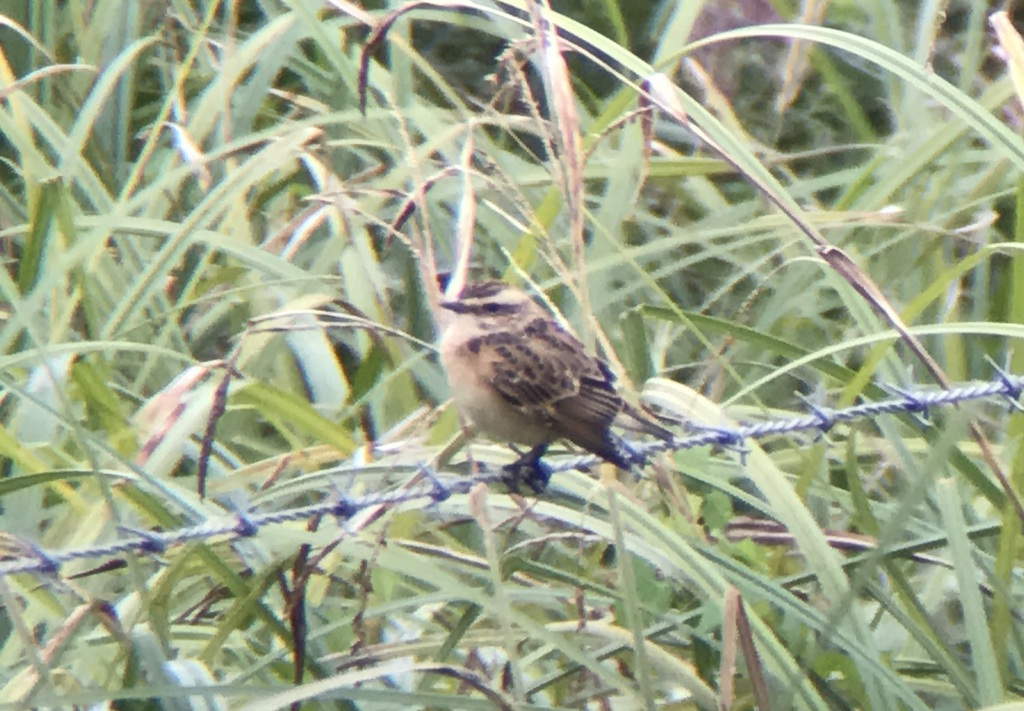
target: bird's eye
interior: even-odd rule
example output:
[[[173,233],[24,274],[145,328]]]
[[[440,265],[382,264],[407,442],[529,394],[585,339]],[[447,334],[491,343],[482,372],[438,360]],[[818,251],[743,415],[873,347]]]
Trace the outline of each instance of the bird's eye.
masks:
[[[484,312],[491,314],[495,314],[501,311],[501,305],[496,303],[488,303],[484,305]]]

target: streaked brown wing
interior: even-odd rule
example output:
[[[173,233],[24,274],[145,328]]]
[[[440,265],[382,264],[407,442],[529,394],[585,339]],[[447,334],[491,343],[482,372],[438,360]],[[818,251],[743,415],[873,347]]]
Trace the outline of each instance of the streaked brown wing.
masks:
[[[609,370],[606,377],[583,376],[579,381],[579,394],[563,398],[552,404],[558,426],[558,430],[568,439],[590,451],[597,453],[606,458],[612,458],[609,448],[609,429],[623,406],[622,400],[614,388],[614,381]],[[602,371],[607,369],[599,361],[593,360],[601,366]]]
[[[549,319],[540,318],[533,321],[520,333],[494,333],[483,337],[482,356],[486,355],[490,363],[494,386],[509,403],[534,417],[545,420],[558,436],[564,437],[589,450],[601,453],[608,447],[608,429],[624,405],[614,386],[614,376],[601,361],[587,354],[580,342]]]

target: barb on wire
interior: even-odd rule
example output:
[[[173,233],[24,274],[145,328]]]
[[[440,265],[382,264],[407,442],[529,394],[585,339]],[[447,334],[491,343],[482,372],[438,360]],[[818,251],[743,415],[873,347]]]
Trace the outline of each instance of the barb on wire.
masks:
[[[174,546],[221,537],[230,541],[257,535],[265,526],[293,521],[303,521],[319,516],[331,516],[344,520],[367,508],[381,506],[392,507],[413,502],[441,503],[452,495],[468,493],[477,483],[495,483],[502,480],[502,474],[485,468],[476,476],[442,476],[426,465],[417,470],[424,482],[405,488],[353,497],[332,493],[328,499],[320,503],[268,512],[243,512],[178,529],[155,531],[121,528],[126,535],[110,543],[80,548],[47,550],[25,540],[0,563],[0,578],[22,572],[57,574],[62,564],[75,560],[108,557],[126,553],[159,554]],[[1000,396],[1014,409],[1021,409],[1020,399],[1024,391],[1024,378],[996,367],[995,380],[946,390],[924,391],[887,390],[897,395],[888,399],[830,411],[808,403],[810,414],[791,418],[743,424],[733,427],[701,427],[692,434],[672,441],[632,445],[644,457],[659,451],[689,449],[704,446],[718,446],[740,450],[741,457],[746,440],[813,430],[824,434],[838,423],[898,413],[920,416],[932,408]],[[599,457],[590,454],[563,458],[549,465],[551,474],[594,465],[600,461]]]

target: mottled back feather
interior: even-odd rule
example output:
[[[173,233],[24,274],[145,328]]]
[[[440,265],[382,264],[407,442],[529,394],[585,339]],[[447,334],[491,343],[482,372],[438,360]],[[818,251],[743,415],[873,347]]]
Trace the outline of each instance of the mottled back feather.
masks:
[[[511,405],[522,411],[544,419],[558,436],[566,438],[586,449],[607,456],[608,429],[623,407],[623,401],[614,388],[615,377],[603,362],[587,354],[580,342],[550,318],[534,318],[520,331],[501,331],[480,336],[477,345],[481,356],[489,361],[495,390]]]

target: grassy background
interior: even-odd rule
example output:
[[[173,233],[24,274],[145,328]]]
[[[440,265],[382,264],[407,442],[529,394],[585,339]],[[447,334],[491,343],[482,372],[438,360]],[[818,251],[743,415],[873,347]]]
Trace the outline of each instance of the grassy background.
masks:
[[[436,461],[442,473],[465,472],[465,460],[508,461],[508,448],[478,440],[465,447],[434,352],[437,268],[532,285],[621,376],[626,391],[681,416],[711,425],[803,412],[806,399],[833,406],[876,395],[875,382],[907,385],[990,378],[990,358],[1020,374],[1024,272],[1020,269],[1022,113],[1012,71],[1024,69],[1019,37],[991,29],[992,7],[966,2],[633,2],[557,3],[546,16],[563,38],[541,44],[527,2],[368,6],[306,0],[0,2],[0,524],[6,557],[106,543],[131,531],[187,527],[249,509],[267,511],[406,486],[421,462]],[[54,575],[19,574],[0,579],[0,704],[279,708],[302,702],[353,708],[978,708],[1024,700],[1020,490],[1024,483],[1020,415],[992,402],[927,413],[930,427],[896,416],[835,427],[825,438],[778,438],[737,451],[693,450],[654,460],[639,483],[606,470],[561,473],[539,498],[480,489],[433,506],[383,507],[342,521],[278,524],[240,542],[213,539],[152,554],[67,563]]]

